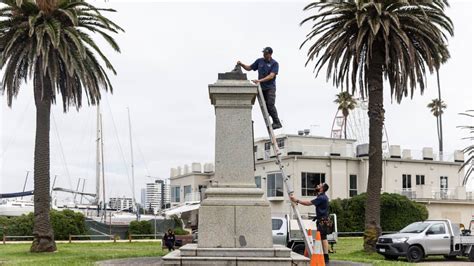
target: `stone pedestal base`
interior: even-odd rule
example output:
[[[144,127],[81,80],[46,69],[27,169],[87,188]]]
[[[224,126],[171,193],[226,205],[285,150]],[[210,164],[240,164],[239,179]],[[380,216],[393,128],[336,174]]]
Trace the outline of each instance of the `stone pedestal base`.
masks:
[[[202,202],[199,211],[199,240],[198,244],[199,248],[269,248],[273,247],[271,222],[271,209],[268,202],[263,197],[263,190],[256,188],[219,188],[211,187],[206,192],[207,198]]]
[[[275,245],[270,248],[201,248],[194,244],[187,244],[180,249],[172,252],[162,258],[165,265],[184,265],[188,266],[195,265],[238,266],[305,266],[309,265],[309,259],[296,253],[285,247],[280,245]]]

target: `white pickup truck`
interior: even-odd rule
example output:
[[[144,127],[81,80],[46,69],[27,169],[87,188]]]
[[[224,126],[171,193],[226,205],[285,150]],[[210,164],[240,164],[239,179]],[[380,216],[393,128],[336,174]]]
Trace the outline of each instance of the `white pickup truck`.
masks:
[[[442,255],[447,259],[453,259],[457,256],[467,256],[471,262],[474,262],[474,236],[471,236],[471,230],[467,230],[461,231],[458,225],[454,224],[449,220],[428,220],[413,223],[404,228],[397,233],[386,235],[379,237],[376,246],[377,252],[382,255],[388,260],[395,260],[401,256],[406,257],[409,262],[421,262],[425,257],[435,255]],[[470,229],[474,226],[474,219],[470,223]]]
[[[303,254],[305,249],[305,245],[302,235],[296,219],[289,219],[289,215],[285,215],[284,217],[272,217],[272,226],[273,244],[283,245],[289,248],[294,252],[301,254]],[[334,232],[328,236],[328,241],[331,247],[336,244],[338,235],[337,226],[337,216],[334,214],[330,214],[330,218],[333,222],[334,226]],[[316,223],[311,220],[304,219],[303,222],[306,229],[316,230]]]

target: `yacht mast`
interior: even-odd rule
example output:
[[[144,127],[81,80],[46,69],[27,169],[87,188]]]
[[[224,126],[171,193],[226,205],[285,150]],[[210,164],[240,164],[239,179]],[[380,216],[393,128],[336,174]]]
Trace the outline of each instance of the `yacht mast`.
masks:
[[[106,218],[106,212],[107,206],[106,202],[105,185],[105,176],[104,157],[104,151],[103,132],[102,115],[100,115],[100,141],[101,147],[100,145],[101,151],[100,149],[101,157],[101,168],[102,182],[103,202],[102,200],[103,205],[102,205],[104,209],[103,208],[104,222]]]
[[[101,162],[100,153],[100,142],[101,138],[100,117],[100,107],[98,102],[97,105],[97,125],[96,146],[96,191],[95,202],[98,206],[100,202],[100,187],[101,179],[100,175],[101,165],[100,160]]]
[[[131,166],[132,184],[132,200],[133,210],[134,212],[137,211],[136,207],[135,192],[135,188],[134,169],[133,148],[132,137],[131,121],[130,116],[130,111],[128,107],[127,106],[129,125],[129,135],[130,139],[131,161]]]

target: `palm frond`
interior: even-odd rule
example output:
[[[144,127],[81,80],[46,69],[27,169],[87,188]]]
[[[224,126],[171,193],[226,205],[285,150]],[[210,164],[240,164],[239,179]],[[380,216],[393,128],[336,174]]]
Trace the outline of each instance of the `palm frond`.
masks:
[[[425,1],[418,0],[400,1],[386,1],[361,0],[357,1],[331,2],[315,2],[306,6],[304,10],[316,13],[303,20],[301,24],[313,23],[312,28],[299,48],[308,47],[306,66],[314,61],[314,72],[317,77],[321,70],[326,66],[326,80],[332,79],[334,86],[344,89],[351,89],[353,94],[357,89],[361,96],[367,95],[367,76],[374,51],[381,52],[384,56],[383,75],[389,81],[392,98],[399,102],[409,95],[413,97],[416,87],[422,94],[426,86],[426,76],[441,66],[449,57],[449,52],[447,48],[447,36],[454,34],[452,21],[444,12],[444,8],[449,5],[445,0],[434,0],[431,4]]]
[[[57,0],[55,6],[37,6],[34,1],[22,1],[19,5],[16,0],[4,0],[5,7],[0,9],[0,68],[4,70],[2,92],[7,94],[7,102],[10,107],[20,89],[21,83],[33,78],[43,97],[50,97],[51,102],[55,102],[58,94],[61,94],[64,112],[71,106],[80,108],[82,104],[82,99],[85,95],[88,104],[95,104],[99,102],[101,97],[101,90],[112,91],[112,85],[106,71],[97,58],[101,59],[105,64],[106,68],[117,74],[112,64],[89,34],[84,33],[82,28],[105,39],[115,51],[120,52],[119,45],[109,33],[117,33],[124,30],[101,13],[106,12],[115,12],[115,10],[98,8],[82,0]],[[43,86],[43,82],[47,82],[48,86]]]

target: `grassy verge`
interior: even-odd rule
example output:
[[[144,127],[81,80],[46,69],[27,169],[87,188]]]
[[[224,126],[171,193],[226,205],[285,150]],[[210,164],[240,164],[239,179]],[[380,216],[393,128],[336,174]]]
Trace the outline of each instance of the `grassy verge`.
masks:
[[[334,247],[336,253],[330,254],[330,258],[334,260],[340,260],[360,262],[368,263],[376,266],[387,265],[413,265],[415,264],[408,263],[406,259],[401,257],[396,261],[391,261],[385,260],[383,256],[376,253],[369,254],[363,251],[363,241],[361,237],[345,237],[339,239],[338,243]],[[435,256],[431,257],[427,257],[427,261],[445,261],[444,257],[440,256]],[[459,261],[468,261],[464,258],[460,258]]]
[[[30,244],[20,244],[0,245],[0,265],[88,265],[92,265],[95,261],[132,257],[143,257],[160,256],[164,255],[167,251],[162,251],[160,243],[152,242],[133,242],[131,243],[83,243],[57,244],[59,251],[52,253],[45,253],[37,254],[29,252]]]
[[[29,253],[30,244],[14,244],[0,245],[0,265],[92,265],[95,261],[114,259],[133,257],[156,257],[165,255],[167,251],[162,251],[160,243],[154,242],[136,242],[130,243],[84,243],[58,244],[58,251],[54,253],[38,254]],[[357,237],[351,238],[340,238],[337,245],[335,245],[335,252],[329,256],[333,260],[342,260],[360,262],[371,264],[375,266],[384,265],[414,265],[401,258],[397,261],[385,261],[383,256],[376,253],[368,254],[363,251],[363,245],[362,238]],[[443,257],[428,257],[428,261],[445,261]],[[465,258],[457,260],[462,261],[467,261]]]

